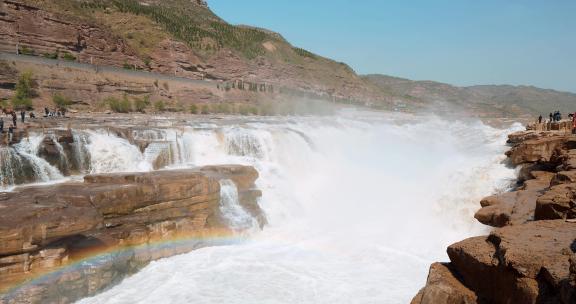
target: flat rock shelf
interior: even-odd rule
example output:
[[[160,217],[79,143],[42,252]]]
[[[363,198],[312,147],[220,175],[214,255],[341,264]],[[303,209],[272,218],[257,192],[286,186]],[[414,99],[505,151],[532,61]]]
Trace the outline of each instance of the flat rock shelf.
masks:
[[[57,184],[53,185],[20,187],[0,195],[0,303],[70,303],[81,298],[95,294],[134,273],[154,260],[188,252],[200,247],[225,244],[242,232],[230,228],[220,206],[222,180],[232,181],[238,191],[238,202],[261,228],[265,223],[265,218],[257,202],[262,193],[253,186],[259,174],[254,168],[248,166],[230,165],[136,173],[97,174],[84,176],[84,182]]]

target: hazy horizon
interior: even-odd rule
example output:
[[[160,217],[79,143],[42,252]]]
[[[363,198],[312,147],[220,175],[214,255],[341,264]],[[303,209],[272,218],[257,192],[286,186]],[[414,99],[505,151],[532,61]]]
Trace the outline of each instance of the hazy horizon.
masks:
[[[458,86],[487,85],[523,85],[576,93],[576,60],[573,55],[576,51],[576,44],[572,31],[576,26],[576,20],[571,15],[576,9],[576,2],[564,0],[542,2],[533,0],[523,1],[512,0],[506,1],[489,0],[481,2],[445,0],[431,2],[420,0],[410,2],[369,0],[359,3],[348,0],[319,1],[309,2],[297,0],[287,2],[256,0],[248,2],[233,2],[218,0],[209,0],[208,4],[215,13],[230,23],[257,26],[279,32],[292,44],[329,58],[347,63],[359,74],[380,74],[416,80],[428,80],[448,83]]]

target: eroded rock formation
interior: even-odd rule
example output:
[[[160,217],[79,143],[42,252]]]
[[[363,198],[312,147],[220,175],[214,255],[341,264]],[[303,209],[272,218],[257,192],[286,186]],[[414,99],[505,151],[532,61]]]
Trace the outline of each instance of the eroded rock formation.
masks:
[[[413,300],[413,304],[428,303],[576,303],[576,206],[574,202],[576,197],[576,141],[573,136],[556,130],[564,128],[559,126],[530,126],[528,131],[511,134],[508,142],[514,146],[507,153],[511,164],[521,166],[519,180],[520,186],[514,191],[491,196],[481,200],[481,208],[474,216],[482,223],[496,227],[488,236],[473,237],[452,245],[447,250],[451,263],[432,265],[427,284]]]
[[[202,246],[217,245],[221,237],[229,237],[234,235],[220,211],[220,179],[230,179],[236,184],[240,197],[240,204],[247,210],[263,225],[265,218],[256,201],[261,194],[253,187],[258,174],[254,168],[230,165],[181,170],[161,171],[145,173],[126,173],[91,175],[86,176],[83,183],[72,183],[49,186],[21,187],[12,192],[0,194],[0,285],[3,289],[0,303],[68,303],[96,293],[140,269],[153,260],[186,252]],[[66,272],[57,272],[64,267]]]

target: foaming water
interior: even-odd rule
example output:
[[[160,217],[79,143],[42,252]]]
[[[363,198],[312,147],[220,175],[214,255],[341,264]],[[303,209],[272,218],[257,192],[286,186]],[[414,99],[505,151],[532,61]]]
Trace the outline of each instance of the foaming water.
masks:
[[[256,229],[258,227],[258,223],[239,203],[239,197],[238,190],[235,183],[231,180],[225,179],[220,181],[221,189],[221,193],[220,210],[223,216],[228,222],[230,228],[236,231],[242,232]]]
[[[256,166],[261,175],[256,185],[264,192],[260,204],[266,213],[270,225],[244,243],[203,249],[154,262],[140,272],[100,295],[80,301],[80,303],[407,303],[424,283],[430,262],[447,260],[445,249],[448,244],[469,236],[483,233],[487,230],[472,218],[482,196],[506,189],[514,176],[514,171],[502,165],[505,135],[519,126],[506,130],[495,129],[478,122],[446,121],[435,117],[394,119],[378,116],[348,118],[304,118],[274,119],[242,123],[231,126],[191,127],[153,135],[154,139],[171,141],[174,167],[237,163]],[[223,211],[229,213],[230,224],[246,225],[246,218],[232,205],[226,206],[226,198],[234,202],[235,189],[223,182]],[[142,153],[129,152],[124,165],[139,168],[145,159]]]
[[[144,155],[140,150],[125,139],[111,135],[102,131],[88,131],[89,137],[89,143],[87,146],[90,156],[90,167],[91,173],[104,173],[119,172],[142,171],[149,171],[153,168],[150,163],[145,161]]]

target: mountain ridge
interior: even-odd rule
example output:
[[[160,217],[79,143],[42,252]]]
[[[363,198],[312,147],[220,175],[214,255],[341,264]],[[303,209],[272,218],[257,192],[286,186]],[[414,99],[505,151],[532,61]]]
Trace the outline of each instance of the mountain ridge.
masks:
[[[494,107],[507,114],[513,114],[544,115],[555,110],[559,110],[565,113],[570,113],[576,111],[576,94],[569,92],[564,92],[551,89],[547,89],[524,85],[489,85],[457,86],[441,82],[426,80],[416,81],[404,78],[378,74],[361,75],[367,81],[372,83],[386,93],[418,100],[425,103],[436,102],[444,103],[472,111],[488,107]]]

